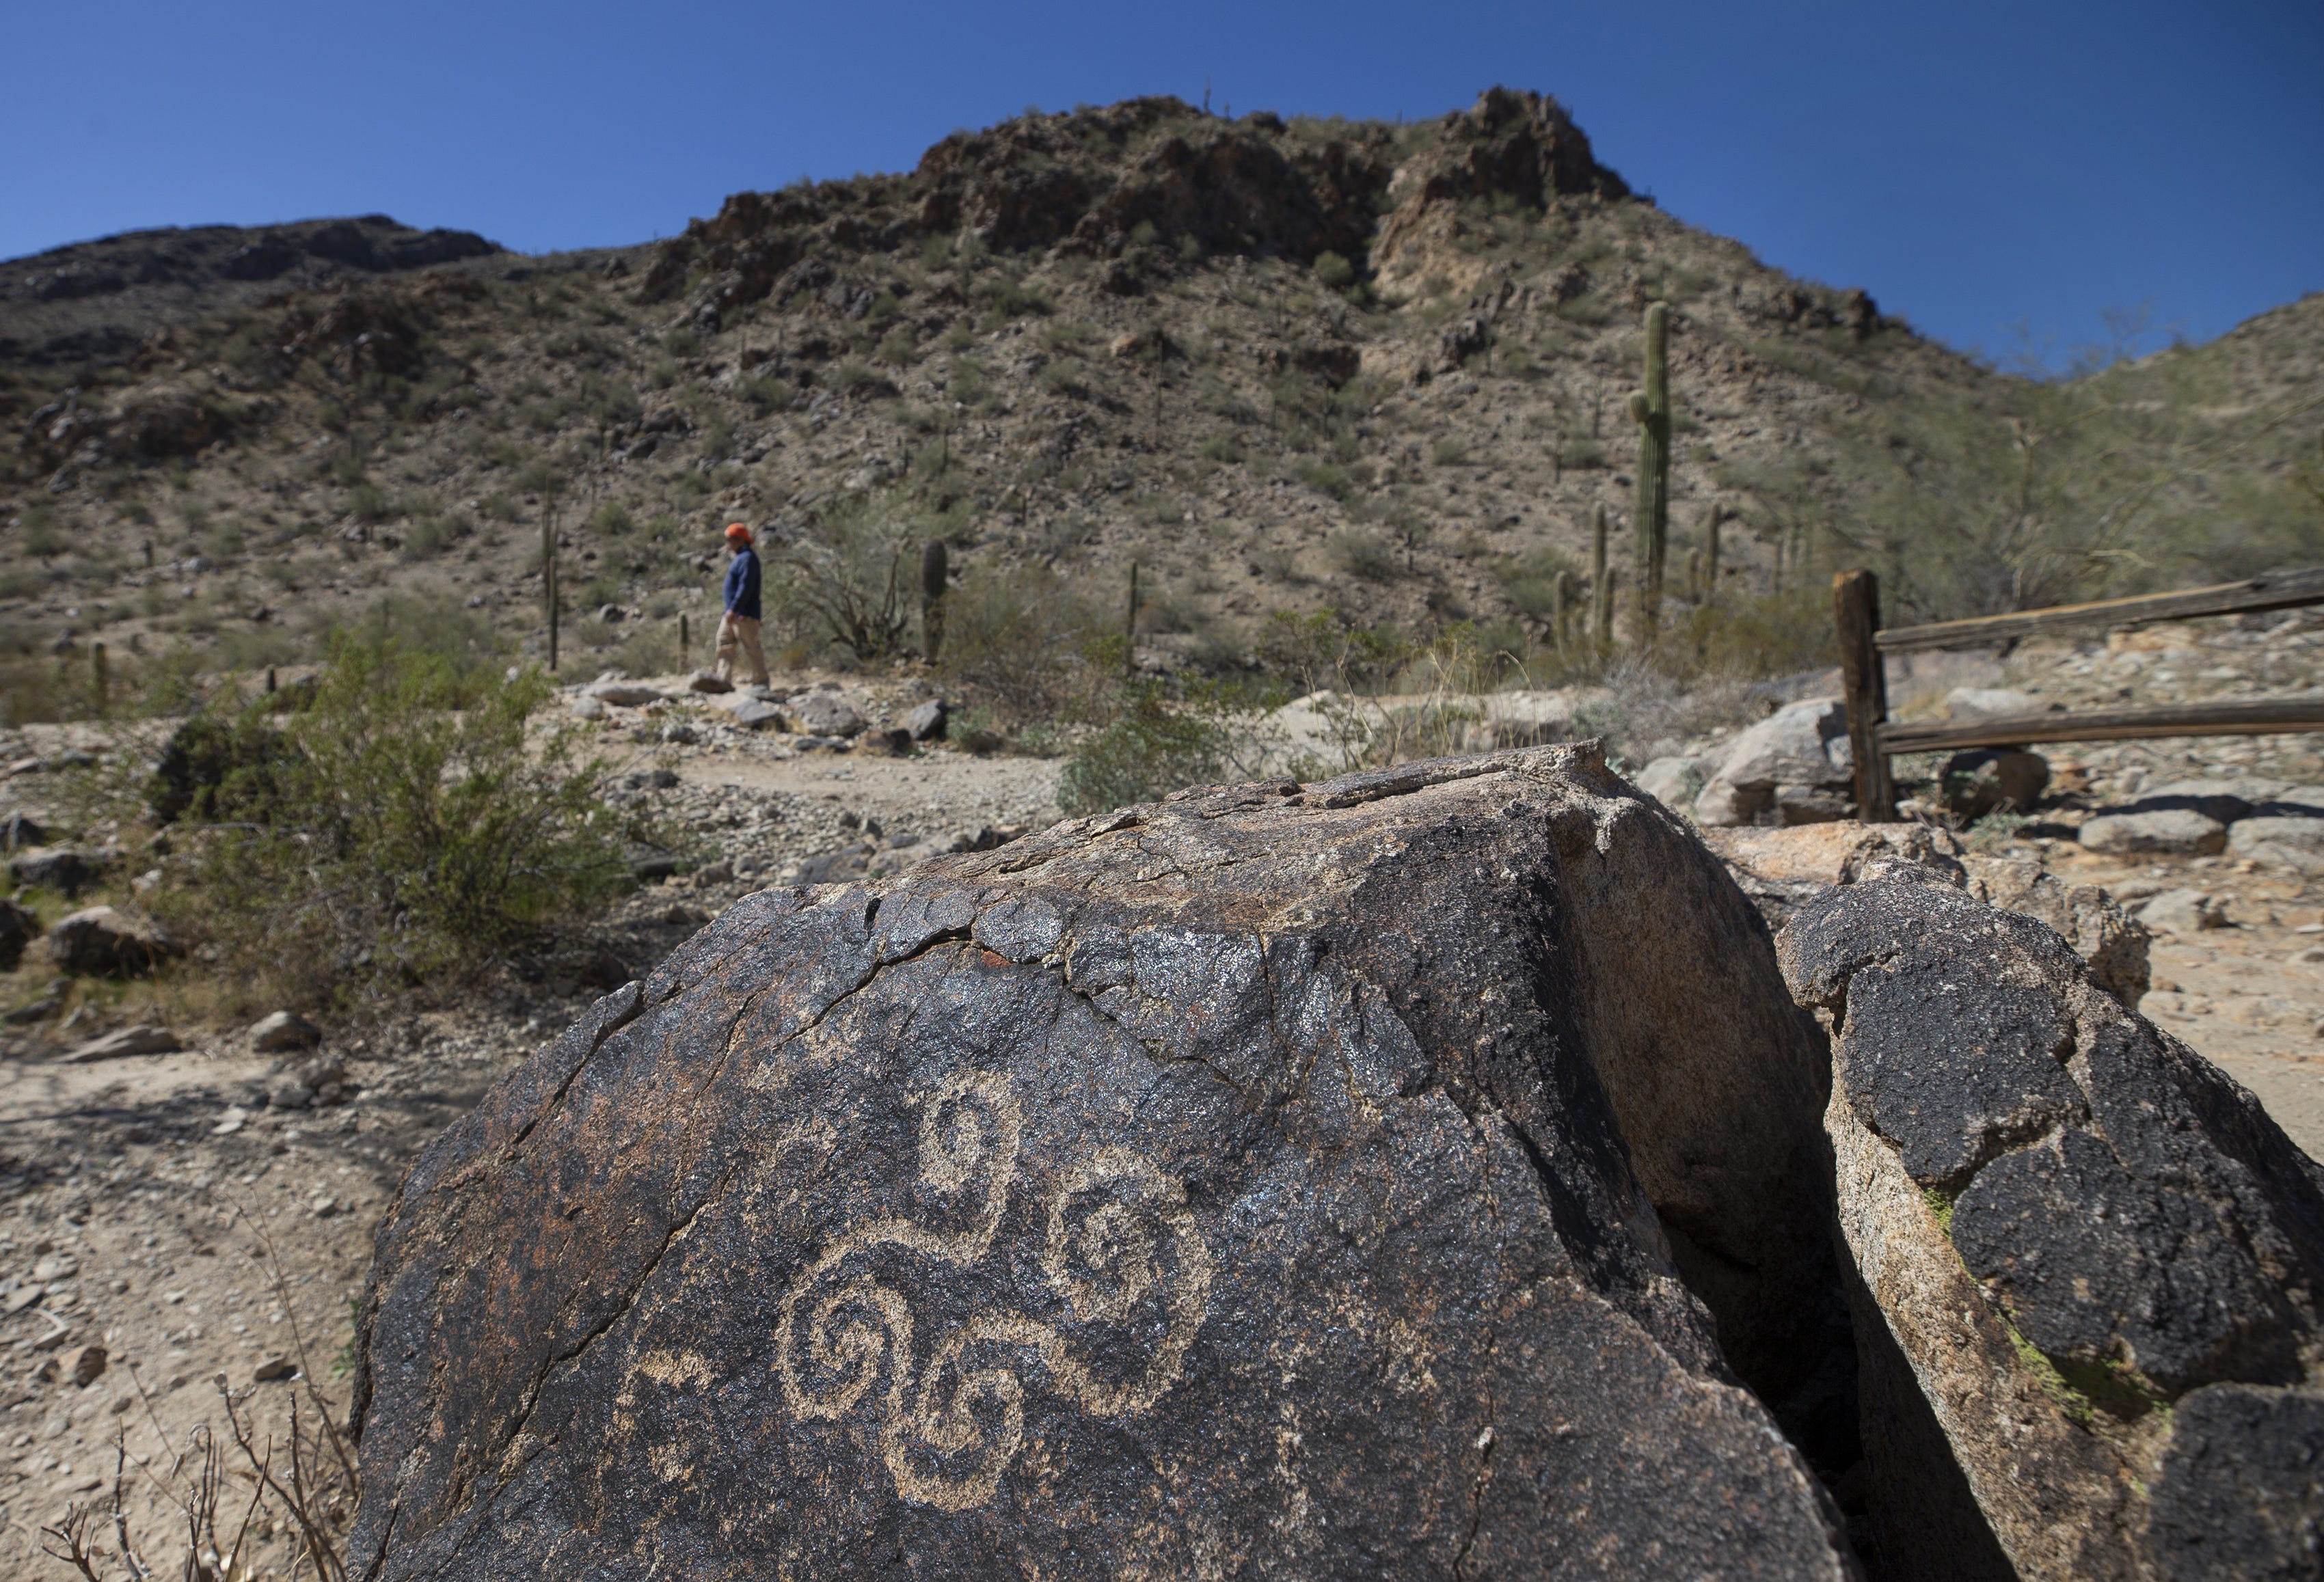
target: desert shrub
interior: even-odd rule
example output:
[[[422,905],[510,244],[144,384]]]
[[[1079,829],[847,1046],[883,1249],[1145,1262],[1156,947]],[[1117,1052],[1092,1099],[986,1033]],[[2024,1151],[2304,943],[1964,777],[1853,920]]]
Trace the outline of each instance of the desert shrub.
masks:
[[[1335,535],[1331,543],[1335,564],[1347,575],[1365,580],[1385,582],[1394,579],[1398,568],[1391,546],[1377,535],[1362,531],[1350,531]]]
[[[200,714],[189,721],[171,736],[145,785],[144,800],[156,823],[166,825],[183,819],[200,823],[246,818],[267,820],[279,802],[289,750],[281,726],[260,709],[226,715]]]
[[[154,893],[153,910],[202,947],[228,983],[305,1004],[349,998],[370,985],[405,986],[455,974],[540,929],[594,911],[628,881],[622,822],[599,796],[608,766],[585,753],[570,727],[536,734],[533,722],[556,694],[536,669],[508,678],[417,646],[348,631],[335,639],[310,699],[276,725],[252,712],[217,722],[221,756],[243,755],[202,800],[213,824],[190,841],[180,880]]]
[[[897,652],[917,614],[918,536],[910,523],[876,501],[858,495],[841,501],[811,528],[788,535],[767,565],[767,593],[779,611],[795,621],[816,630],[861,661],[882,659]],[[905,564],[908,553],[912,562],[908,577]]]
[[[1044,567],[976,565],[945,594],[945,637],[940,655],[942,674],[991,704],[1008,726],[1038,720],[1087,716],[1093,704],[1092,689],[1121,668],[1116,615],[1103,612]],[[1108,637],[1115,639],[1107,654],[1094,652]]]
[[[1441,437],[1431,443],[1430,453],[1432,461],[1438,465],[1459,465],[1467,464],[1470,459],[1470,453],[1464,442],[1452,437]]]
[[[1355,278],[1355,269],[1347,258],[1336,252],[1327,250],[1318,255],[1314,263],[1314,270],[1319,282],[1328,288],[1337,290],[1351,284]]]
[[[1070,814],[1080,815],[1157,798],[1184,786],[1215,782],[1226,775],[1232,743],[1229,729],[1209,712],[1170,706],[1154,688],[1144,688],[1135,693],[1115,720],[1083,744],[1060,773],[1056,795],[1059,806]]]

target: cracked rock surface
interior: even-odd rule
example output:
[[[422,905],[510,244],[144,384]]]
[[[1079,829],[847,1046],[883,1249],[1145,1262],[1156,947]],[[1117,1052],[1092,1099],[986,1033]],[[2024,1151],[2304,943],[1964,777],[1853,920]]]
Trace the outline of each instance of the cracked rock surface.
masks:
[[[1855,1574],[1832,1504],[1763,1402],[1811,1401],[1831,1351],[1837,1283],[1825,1230],[1817,1050],[1778,973],[1764,923],[1708,852],[1582,747],[1403,767],[1324,782],[1203,788],[872,883],[755,895],[533,1059],[429,1151],[383,1225],[358,1331],[364,1488],[350,1574],[369,1577],[926,1575],[1844,1577]]]
[[[2324,1174],[2235,1081],[2100,989],[2076,951],[2043,922],[1991,907],[1932,870],[1897,868],[1883,879],[1831,889],[1800,906],[1778,942],[1794,993],[1829,1016],[1836,1035],[1828,1128],[1837,1164],[1839,1223],[1851,1260],[1873,1521],[1884,1577],[2116,1577],[2312,1575],[2324,1504],[2313,1461],[2324,1413],[2317,1300],[2324,1289]]]

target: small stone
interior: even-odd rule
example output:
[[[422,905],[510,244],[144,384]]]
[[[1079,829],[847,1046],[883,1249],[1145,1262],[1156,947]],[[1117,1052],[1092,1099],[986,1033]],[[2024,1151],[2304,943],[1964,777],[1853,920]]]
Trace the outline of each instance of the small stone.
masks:
[[[278,1010],[253,1025],[248,1032],[249,1046],[257,1053],[272,1053],[310,1047],[321,1041],[321,1030],[304,1017],[288,1010]]]
[[[212,1135],[223,1136],[234,1135],[241,1130],[248,1118],[247,1112],[239,1106],[232,1106],[227,1108],[222,1119],[211,1128]]]
[[[1638,789],[1674,810],[1683,810],[1702,791],[1705,778],[1698,759],[1688,757],[1665,757],[1653,759],[1633,779]]]
[[[262,1384],[289,1380],[296,1377],[300,1370],[294,1361],[277,1356],[262,1362],[253,1372],[254,1382]]]
[[[568,699],[567,705],[568,712],[576,718],[591,721],[606,719],[610,713],[607,704],[597,697],[586,694],[580,694]]]
[[[2207,893],[2191,889],[2176,889],[2156,896],[2140,909],[2138,919],[2150,929],[2182,936],[2230,926],[2226,906]]]
[[[286,1110],[303,1109],[312,1103],[313,1096],[311,1090],[293,1075],[285,1072],[272,1079],[267,1085],[267,1101],[270,1108]]]
[[[662,701],[666,695],[658,689],[632,682],[615,681],[595,684],[589,687],[586,694],[607,704],[622,707],[638,707]]]
[[[2230,828],[2227,850],[2262,867],[2282,869],[2310,876],[2324,875],[2324,818],[2296,816],[2257,816],[2241,819]]]
[[[835,693],[814,691],[794,700],[791,706],[798,730],[805,735],[852,738],[865,730],[864,719],[846,700]]]
[[[2225,848],[2228,835],[2225,824],[2191,809],[2173,809],[2152,812],[2105,814],[2085,821],[2079,832],[2080,843],[2089,850],[2112,854],[2155,853],[2186,855],[2214,855]]]
[[[2039,754],[2021,750],[1982,750],[1954,754],[1940,770],[1939,782],[1943,806],[1962,818],[1978,819],[2005,809],[2022,813],[2032,809],[2039,801],[2050,781],[2050,766]]]
[[[1813,786],[1784,786],[1777,788],[1775,800],[1778,823],[1786,827],[1837,822],[1847,818],[1850,805],[1845,797],[1834,792]]]
[[[312,1217],[326,1219],[335,1217],[340,1210],[340,1206],[335,1198],[320,1195],[309,1204],[309,1211]]]
[[[949,709],[945,704],[937,700],[929,700],[919,704],[907,714],[903,727],[914,742],[945,740]]]
[[[1949,692],[1944,702],[1949,719],[1960,723],[1973,723],[1993,719],[2037,713],[2051,706],[2027,693],[2012,689],[1960,687]]]
[[[687,683],[687,689],[696,693],[709,694],[724,694],[733,691],[732,681],[706,670],[696,670],[688,676]]]
[[[1753,824],[1758,814],[1773,803],[1773,788],[1746,790],[1722,778],[1714,778],[1705,786],[1694,803],[1694,820],[1704,827],[1737,827]]]
[[[60,1058],[63,1064],[89,1063],[113,1058],[176,1052],[185,1047],[176,1035],[164,1028],[143,1025],[119,1029],[76,1046]]]
[[[61,1374],[77,1387],[86,1387],[106,1372],[109,1358],[106,1347],[102,1345],[91,1343],[82,1345],[64,1355],[61,1360]]]
[[[49,946],[56,965],[76,975],[122,977],[149,972],[163,961],[180,953],[180,949],[156,924],[129,916],[109,906],[82,909],[65,917],[49,934]]]

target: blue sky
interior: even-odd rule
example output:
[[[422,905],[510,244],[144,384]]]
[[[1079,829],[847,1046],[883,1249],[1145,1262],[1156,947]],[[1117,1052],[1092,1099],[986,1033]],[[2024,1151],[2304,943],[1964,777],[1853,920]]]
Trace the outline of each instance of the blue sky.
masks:
[[[735,189],[908,166],[943,133],[1019,112],[1155,92],[1277,112],[1420,117],[1464,105],[1494,81],[1554,93],[1571,107],[1605,161],[1683,219],[1740,239],[1770,262],[1875,298],[1952,345],[2007,355],[2022,326],[2054,353],[2103,337],[2102,310],[2146,306],[2155,324],[2200,340],[2324,283],[2324,5],[2264,0],[1933,5],[1439,4],[926,5],[559,4],[118,4],[91,8],[5,0],[8,92],[0,96],[0,258],[139,226],[386,211],[409,223],[467,227],[528,252],[669,235]]]

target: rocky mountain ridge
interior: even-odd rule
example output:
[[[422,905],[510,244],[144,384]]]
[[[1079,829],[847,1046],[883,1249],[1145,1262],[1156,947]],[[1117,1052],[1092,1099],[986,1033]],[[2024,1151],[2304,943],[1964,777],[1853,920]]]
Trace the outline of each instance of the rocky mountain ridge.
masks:
[[[1212,115],[1167,98],[1020,118],[938,142],[912,172],[741,194],[666,244],[536,260],[367,219],[249,234],[171,233],[211,283],[138,282],[97,244],[0,271],[0,621],[20,652],[86,639],[193,648],[221,665],[304,657],[318,630],[392,593],[463,602],[509,637],[540,644],[540,524],[552,515],[567,552],[568,640],[640,671],[667,668],[720,525],[739,517],[812,538],[854,520],[902,540],[949,539],[955,571],[1047,578],[1082,600],[1117,607],[1131,561],[1145,573],[1139,644],[1164,663],[1252,664],[1276,615],[1327,612],[1341,630],[1426,634],[1472,622],[1486,648],[1555,655],[1558,574],[1587,579],[1592,511],[1609,512],[1617,577],[1626,576],[1640,310],[1651,300],[1672,308],[1672,598],[1684,619],[1717,600],[1738,664],[1797,666],[1822,641],[1818,571],[1837,557],[1888,554],[1863,528],[1921,410],[1965,413],[1993,428],[2030,390],[1916,336],[1867,295],[1796,281],[1636,198],[1553,99],[1495,88],[1467,111],[1410,125]],[[2281,539],[2256,539],[2209,559],[2277,556]],[[297,262],[270,281],[235,279],[290,252]],[[810,623],[781,635],[811,649],[826,640]],[[79,547],[127,538],[126,563]]]

